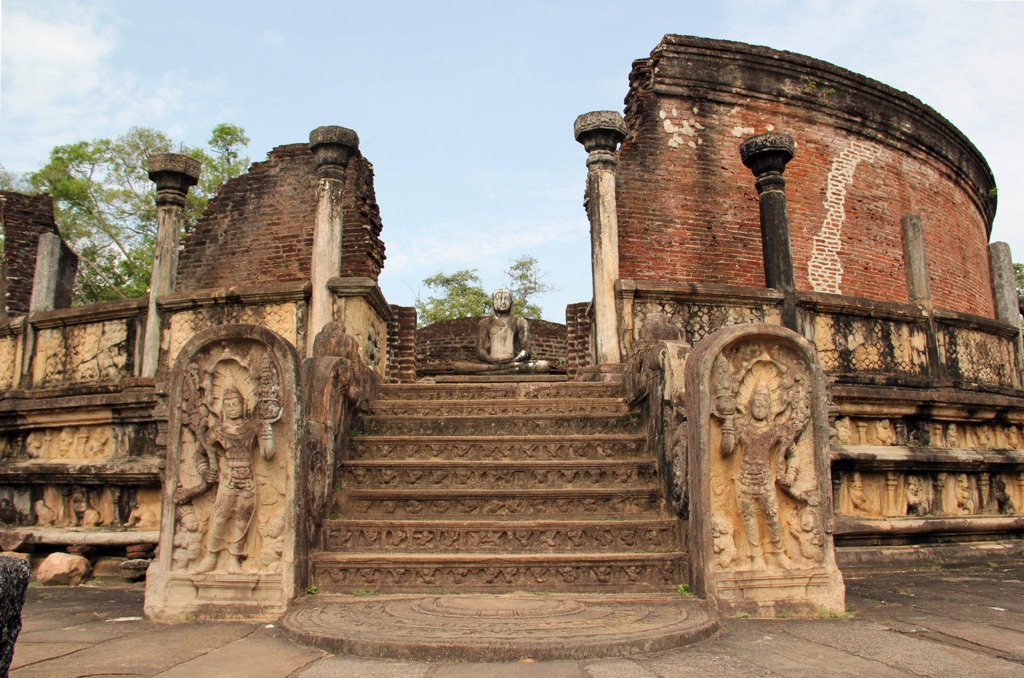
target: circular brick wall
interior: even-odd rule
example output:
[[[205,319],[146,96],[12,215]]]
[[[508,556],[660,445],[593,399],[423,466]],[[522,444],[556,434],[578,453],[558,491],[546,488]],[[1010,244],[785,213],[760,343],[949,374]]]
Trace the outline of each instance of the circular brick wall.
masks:
[[[900,302],[908,301],[900,221],[908,212],[922,215],[932,299],[936,307],[991,317],[993,313],[987,254],[988,237],[995,209],[994,180],[983,157],[964,135],[932,109],[907,94],[832,65],[795,54],[737,43],[668,35],[647,59],[635,61],[625,108],[629,135],[622,145],[617,169],[620,276],[640,280],[729,284],[764,287],[757,199],[752,173],[741,164],[738,148],[743,139],[770,131],[788,132],[796,141],[796,154],[785,171],[796,289]]]

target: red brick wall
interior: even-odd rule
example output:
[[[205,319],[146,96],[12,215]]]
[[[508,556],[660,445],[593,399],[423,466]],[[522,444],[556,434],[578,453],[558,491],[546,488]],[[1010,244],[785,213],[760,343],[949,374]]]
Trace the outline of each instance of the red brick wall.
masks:
[[[756,189],[752,173],[741,163],[738,148],[743,139],[772,130],[790,133],[798,145],[785,174],[797,290],[829,292],[889,301],[907,301],[900,221],[908,213],[922,214],[932,297],[937,307],[988,316],[993,314],[987,256],[988,233],[995,205],[988,192],[995,184],[982,156],[958,130],[918,100],[835,66],[793,54],[729,42],[667,36],[649,59],[635,62],[625,108],[629,135],[621,147],[617,173],[621,278],[764,286]],[[840,225],[837,243],[841,277],[829,276],[828,247],[814,242],[824,227]]]
[[[476,342],[480,316],[439,322],[416,330],[416,375],[421,376],[451,373],[451,364],[458,360],[476,361]],[[564,372],[566,355],[566,325],[540,320],[529,320],[532,358],[540,360],[547,360],[552,363],[552,372]]]
[[[571,377],[575,376],[579,368],[591,365],[590,351],[591,323],[590,311],[591,307],[590,301],[566,305],[566,348],[567,374]]]
[[[276,147],[268,156],[267,161],[253,164],[248,173],[227,183],[209,206],[194,230],[186,236],[179,261],[176,291],[188,291],[214,287],[308,281],[316,205],[317,178],[313,156],[306,143]],[[342,262],[342,275],[378,278],[384,259],[384,246],[379,236],[382,226],[373,186],[373,167],[357,152],[348,163],[344,200]]]
[[[396,305],[391,305],[392,317],[388,325],[387,349],[388,353],[387,376],[389,381],[396,382],[414,382],[416,378],[416,336],[417,314],[415,307],[404,307]]]
[[[2,281],[0,285],[0,317],[7,315],[20,315],[28,313],[33,287],[39,235],[43,233],[53,233],[60,235],[54,219],[54,207],[52,198],[49,194],[29,195],[14,192],[0,191],[0,197],[4,197],[3,208],[4,241],[3,248]],[[57,291],[55,309],[68,308],[71,304],[77,257],[66,247],[62,259],[62,269]]]

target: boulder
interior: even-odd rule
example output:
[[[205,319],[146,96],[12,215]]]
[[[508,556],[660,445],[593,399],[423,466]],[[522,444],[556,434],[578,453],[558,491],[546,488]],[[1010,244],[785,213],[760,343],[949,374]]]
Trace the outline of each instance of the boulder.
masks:
[[[79,585],[83,579],[89,575],[91,568],[88,559],[82,556],[59,552],[55,552],[49,555],[40,565],[36,573],[36,579],[43,585]]]

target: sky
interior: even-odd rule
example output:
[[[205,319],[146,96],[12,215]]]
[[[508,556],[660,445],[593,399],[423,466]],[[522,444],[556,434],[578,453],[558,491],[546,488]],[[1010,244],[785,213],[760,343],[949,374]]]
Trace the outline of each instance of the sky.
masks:
[[[1008,241],[1020,262],[1024,253],[1024,2],[952,2],[747,0],[645,2],[633,9],[620,1],[416,2],[221,0],[0,0],[0,165],[18,173],[39,168],[54,145],[119,135],[134,125],[157,128],[190,147],[204,144],[213,126],[224,121],[243,126],[252,140],[247,154],[258,162],[275,146],[306,141],[313,128],[336,123],[358,131],[362,153],[373,163],[388,257],[379,282],[388,302],[407,305],[428,292],[421,280],[440,271],[476,267],[488,291],[502,284],[507,263],[523,255],[535,256],[557,290],[537,299],[547,319],[564,322],[564,305],[591,298],[589,226],[582,206],[586,155],[571,133],[576,115],[593,110],[622,110],[632,60],[648,56],[664,34],[674,33],[742,41],[801,53],[855,71],[918,97],[960,128],[988,159],[1000,191],[992,240]]]

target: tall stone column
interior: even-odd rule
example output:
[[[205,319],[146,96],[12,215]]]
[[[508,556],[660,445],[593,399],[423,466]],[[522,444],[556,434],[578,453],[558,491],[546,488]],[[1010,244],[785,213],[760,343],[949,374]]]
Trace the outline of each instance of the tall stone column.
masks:
[[[1016,290],[1016,279],[1010,247],[1006,242],[994,242],[989,244],[988,249],[991,281],[996,318],[1009,323],[1018,328],[1017,343],[1017,369],[1019,375],[1024,369],[1024,346],[1020,332],[1022,322],[1019,303]],[[1020,377],[1024,381],[1024,374]]]
[[[188,190],[198,183],[201,171],[201,162],[183,154],[165,153],[151,155],[148,162],[149,178],[156,184],[157,224],[156,244],[153,261],[141,374],[144,378],[156,376],[160,348],[161,318],[157,305],[160,297],[173,291],[177,270],[180,235],[183,225],[183,210]]]
[[[615,167],[617,147],[626,136],[626,127],[621,115],[613,111],[597,111],[580,115],[574,123],[574,135],[589,154],[587,160],[588,174],[585,203],[591,230],[594,319],[596,342],[596,359],[599,364],[617,364],[621,362],[616,304],[614,286],[619,276]]]
[[[788,216],[783,173],[788,162],[793,158],[795,145],[792,137],[784,133],[773,132],[749,138],[740,145],[741,161],[754,173],[759,199],[761,235],[766,285],[783,293],[782,325],[797,332],[795,284],[790,241]]]
[[[906,273],[908,294],[910,301],[921,302],[929,302],[931,298],[926,260],[922,220],[921,216],[917,214],[908,214],[901,220],[902,228],[904,259],[904,265]]]
[[[353,130],[338,126],[323,126],[311,131],[309,146],[315,157],[319,181],[311,267],[311,285],[312,289],[307,329],[307,358],[312,356],[313,340],[323,327],[333,320],[332,298],[327,285],[328,280],[340,274],[343,230],[343,206],[345,175],[348,162],[352,154],[358,147],[358,136]]]

